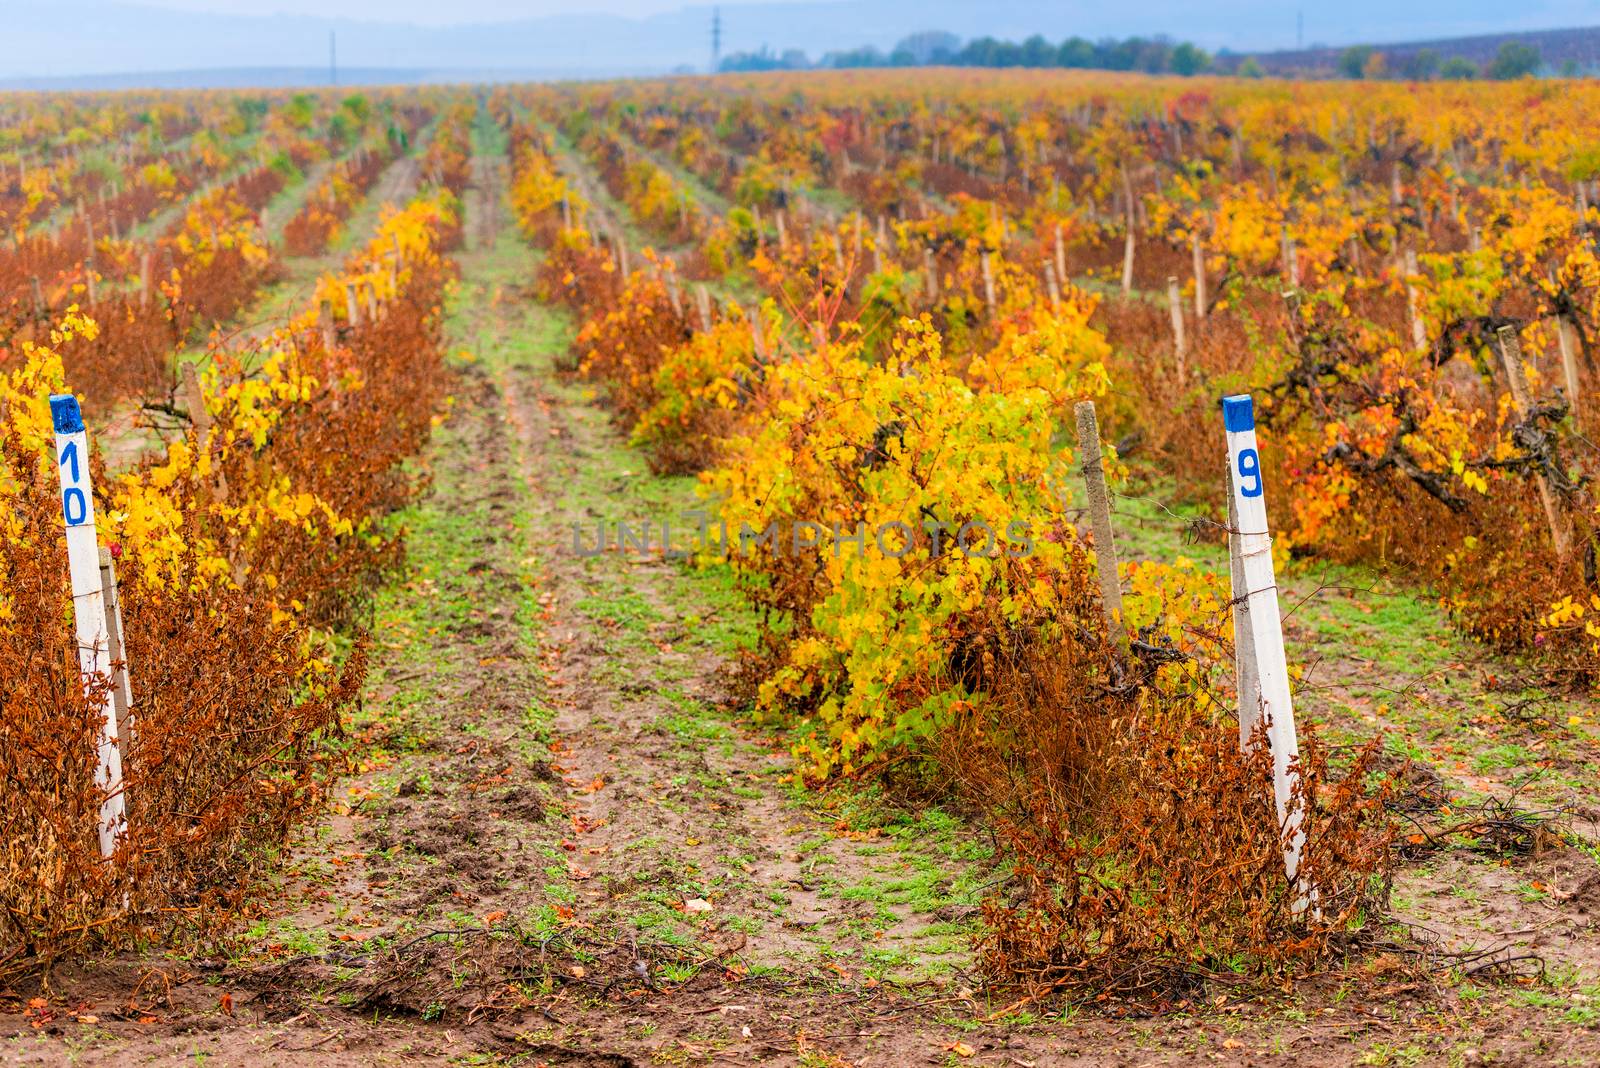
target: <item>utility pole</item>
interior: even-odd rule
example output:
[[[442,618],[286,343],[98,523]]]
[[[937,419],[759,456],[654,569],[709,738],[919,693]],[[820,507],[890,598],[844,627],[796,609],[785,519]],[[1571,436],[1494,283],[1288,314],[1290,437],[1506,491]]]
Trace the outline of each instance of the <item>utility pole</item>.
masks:
[[[336,32],[330,29],[329,36],[329,52],[330,74],[330,83],[334,86],[338,85],[337,59],[336,56]]]
[[[711,58],[710,73],[714,74],[718,71],[720,63],[721,31],[720,7],[713,7],[713,15],[711,37]]]

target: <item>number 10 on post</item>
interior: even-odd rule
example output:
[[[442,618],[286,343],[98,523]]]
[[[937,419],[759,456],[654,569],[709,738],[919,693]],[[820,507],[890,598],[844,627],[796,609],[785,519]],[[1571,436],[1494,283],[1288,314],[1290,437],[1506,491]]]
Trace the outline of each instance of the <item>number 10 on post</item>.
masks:
[[[64,522],[80,669],[86,691],[92,691],[97,681],[109,676],[111,665],[109,630],[101,575],[89,465],[87,434],[77,399],[70,395],[52,395],[50,401],[61,486],[61,505]],[[98,748],[98,765],[95,781],[103,793],[97,829],[102,856],[111,857],[126,826],[121,757],[117,748],[118,730],[113,696],[108,687],[104,695],[104,720]]]

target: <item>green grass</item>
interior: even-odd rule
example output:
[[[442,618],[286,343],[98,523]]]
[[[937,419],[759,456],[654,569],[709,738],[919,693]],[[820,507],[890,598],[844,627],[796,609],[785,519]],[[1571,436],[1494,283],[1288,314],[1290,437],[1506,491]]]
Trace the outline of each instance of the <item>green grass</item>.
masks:
[[[1535,673],[1524,662],[1495,656],[1461,633],[1430,593],[1401,577],[1318,561],[1296,561],[1279,577],[1290,669],[1301,673],[1296,692],[1296,718],[1326,725],[1330,742],[1356,744],[1382,731],[1390,754],[1437,769],[1458,797],[1470,800],[1484,795],[1482,779],[1509,790],[1536,772],[1539,780],[1523,793],[1527,803],[1558,800],[1571,792],[1600,790],[1594,763],[1552,771],[1547,765],[1575,756],[1592,717],[1588,702],[1513,681]],[[1159,484],[1115,497],[1113,518],[1120,558],[1173,562],[1183,556],[1221,576],[1227,574],[1226,548],[1217,540],[1194,541],[1190,531],[1214,531],[1203,508],[1164,504],[1165,491]]]

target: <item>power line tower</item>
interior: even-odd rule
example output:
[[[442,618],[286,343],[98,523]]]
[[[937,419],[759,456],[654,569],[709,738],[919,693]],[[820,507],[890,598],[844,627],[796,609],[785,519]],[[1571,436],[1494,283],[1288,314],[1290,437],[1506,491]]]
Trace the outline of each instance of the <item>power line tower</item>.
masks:
[[[711,34],[711,56],[710,73],[715,74],[718,70],[720,62],[721,32],[720,7],[714,7]]]
[[[335,31],[330,30],[329,41],[330,84],[334,86],[338,86],[338,74],[336,52],[336,36]]]

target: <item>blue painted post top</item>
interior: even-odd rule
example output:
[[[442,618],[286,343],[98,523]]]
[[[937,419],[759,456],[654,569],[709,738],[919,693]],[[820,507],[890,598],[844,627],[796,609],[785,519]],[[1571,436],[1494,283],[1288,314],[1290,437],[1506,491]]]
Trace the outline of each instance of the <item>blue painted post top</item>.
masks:
[[[78,400],[74,395],[57,395],[50,396],[50,405],[55,433],[68,434],[80,432],[85,428]]]
[[[1251,397],[1247,394],[1227,397],[1222,400],[1225,429],[1229,433],[1254,430],[1253,406]]]

